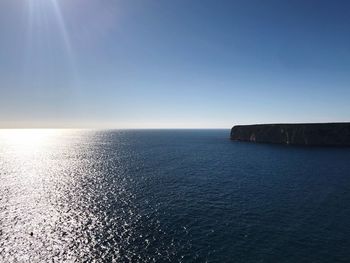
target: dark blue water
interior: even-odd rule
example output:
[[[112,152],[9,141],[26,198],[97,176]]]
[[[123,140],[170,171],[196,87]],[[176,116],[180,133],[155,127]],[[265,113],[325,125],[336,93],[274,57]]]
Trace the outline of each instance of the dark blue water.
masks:
[[[1,192],[0,209],[0,257],[5,263],[15,259],[23,262],[48,260],[78,262],[84,261],[111,262],[200,262],[350,262],[350,148],[311,148],[235,142],[229,140],[229,130],[138,130],[132,131],[84,131],[66,132],[46,141],[36,150],[4,141],[0,142],[0,188]]]

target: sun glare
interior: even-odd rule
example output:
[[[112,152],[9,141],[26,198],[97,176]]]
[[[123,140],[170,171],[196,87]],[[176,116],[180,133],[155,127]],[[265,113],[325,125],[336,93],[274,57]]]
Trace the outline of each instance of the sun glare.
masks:
[[[4,144],[15,147],[26,148],[37,149],[45,145],[52,143],[55,139],[61,132],[60,130],[52,129],[5,129],[0,131],[0,141]]]

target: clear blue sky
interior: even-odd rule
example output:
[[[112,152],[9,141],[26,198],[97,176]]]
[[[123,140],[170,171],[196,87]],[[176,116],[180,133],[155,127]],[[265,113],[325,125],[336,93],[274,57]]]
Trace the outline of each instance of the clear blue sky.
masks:
[[[0,0],[0,127],[97,127],[120,128],[179,127],[228,128],[235,124],[283,122],[350,121],[350,1],[262,1],[144,0]]]

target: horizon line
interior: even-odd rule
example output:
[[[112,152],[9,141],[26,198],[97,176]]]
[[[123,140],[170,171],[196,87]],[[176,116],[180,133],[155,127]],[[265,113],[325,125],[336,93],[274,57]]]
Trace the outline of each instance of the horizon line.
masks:
[[[120,128],[114,127],[0,127],[0,130],[33,130],[37,129],[58,130],[196,130],[205,129],[209,130],[220,129],[230,129],[233,127],[227,128],[229,127],[118,127]]]

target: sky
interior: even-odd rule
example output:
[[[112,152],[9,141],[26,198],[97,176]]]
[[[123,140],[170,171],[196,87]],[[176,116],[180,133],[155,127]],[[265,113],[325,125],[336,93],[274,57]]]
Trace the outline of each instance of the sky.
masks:
[[[0,128],[31,128],[35,127],[66,128],[229,128],[237,124],[302,122],[336,122],[350,121],[350,1],[303,1],[213,0],[0,0]]]

